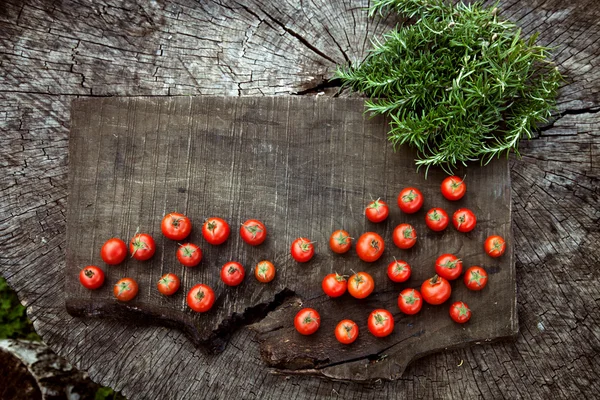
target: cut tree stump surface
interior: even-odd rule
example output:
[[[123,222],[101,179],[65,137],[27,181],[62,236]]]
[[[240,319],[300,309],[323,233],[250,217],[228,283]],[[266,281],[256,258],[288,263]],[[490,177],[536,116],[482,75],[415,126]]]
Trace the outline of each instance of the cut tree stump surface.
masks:
[[[123,391],[129,398],[249,398],[272,399],[359,398],[593,398],[600,390],[600,292],[597,263],[600,258],[600,135],[600,68],[600,3],[594,0],[500,1],[499,14],[515,21],[527,36],[539,30],[541,44],[556,47],[554,58],[565,78],[558,101],[559,115],[534,139],[520,144],[521,159],[510,159],[515,263],[518,295],[519,333],[515,342],[501,342],[442,352],[425,357],[410,365],[399,380],[368,385],[326,381],[315,377],[274,375],[262,362],[257,332],[249,329],[236,330],[222,354],[208,355],[191,343],[182,332],[164,327],[134,327],[117,321],[70,317],[65,308],[66,227],[70,106],[73,99],[93,96],[278,95],[337,93],[336,83],[326,83],[337,63],[358,62],[365,56],[370,39],[396,23],[392,20],[368,19],[364,8],[369,1],[348,2],[332,1],[294,2],[238,1],[100,1],[88,2],[25,0],[7,0],[0,3],[0,169],[0,272],[17,291],[40,335],[52,348],[97,381]]]

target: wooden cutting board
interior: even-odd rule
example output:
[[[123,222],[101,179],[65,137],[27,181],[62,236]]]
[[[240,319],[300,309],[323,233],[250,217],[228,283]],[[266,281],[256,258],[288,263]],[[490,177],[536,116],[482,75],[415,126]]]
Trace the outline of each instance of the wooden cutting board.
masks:
[[[263,360],[280,371],[362,381],[399,378],[409,361],[440,349],[516,336],[517,330],[515,270],[512,249],[510,181],[507,159],[499,159],[482,168],[475,164],[456,173],[467,178],[468,192],[458,203],[445,200],[438,189],[445,173],[432,168],[427,178],[414,170],[414,154],[404,147],[395,152],[386,138],[387,124],[383,118],[368,118],[361,99],[286,97],[245,97],[109,98],[75,100],[72,106],[68,210],[66,288],[68,312],[77,317],[117,318],[131,324],[163,325],[183,330],[196,345],[215,353],[223,349],[233,331],[249,324],[257,333]],[[483,265],[490,274],[489,286],[479,293],[467,290],[461,279],[454,282],[451,300],[440,306],[426,306],[415,316],[404,316],[397,307],[398,292],[407,287],[417,288],[434,273],[435,258],[446,252],[457,254],[467,266]],[[201,246],[204,256],[200,266],[189,269],[179,264],[175,256],[177,243],[163,238],[159,225],[164,214],[175,211],[187,214],[195,225],[189,240]],[[152,259],[143,263],[131,258],[119,266],[106,266],[98,255],[103,242],[114,235],[128,242],[138,227],[155,238],[158,250]],[[343,257],[328,250],[328,237],[334,230],[344,228],[356,239],[365,231],[377,231],[387,242],[383,257],[375,263],[360,262],[353,249]],[[363,301],[348,296],[330,300],[322,292],[321,281],[327,273],[351,274],[351,270],[369,272],[375,279],[375,293]],[[442,207],[451,215],[459,207],[470,207],[478,217],[477,228],[468,234],[458,233],[451,225],[441,234],[426,229],[424,217],[427,208]],[[196,283],[209,284],[218,297],[212,310],[202,315],[187,309],[184,294]],[[218,215],[231,223],[232,235],[223,246],[211,246],[202,239],[200,228],[205,218]],[[366,325],[368,313],[378,307],[392,311],[397,325],[393,334],[381,340],[370,335]],[[293,317],[301,307],[316,307],[322,318],[321,330],[309,337],[300,336],[293,328]],[[421,212],[411,215],[402,214],[395,203],[400,189],[415,185],[424,193],[425,203]],[[267,241],[257,248],[242,242],[238,227],[248,218],[262,219],[269,231]],[[78,282],[78,271],[87,264],[100,265],[106,272],[106,284],[96,292],[85,289]],[[126,275],[139,281],[140,293],[130,304],[118,303],[112,296],[113,283]],[[310,263],[300,264],[289,258],[290,243],[300,235],[316,242],[316,255]],[[226,287],[219,278],[220,267],[229,260],[240,261],[247,270],[246,280],[237,288]],[[395,225],[410,222],[418,232],[418,244],[408,251],[396,248],[390,238]],[[333,335],[335,324],[346,317],[357,322],[361,333],[357,341],[348,347],[337,343]],[[390,217],[380,225],[368,222],[363,211],[370,199],[380,198],[390,203]],[[385,267],[395,257],[406,261],[414,268],[410,281],[400,284],[389,281]],[[166,272],[178,273],[183,284],[179,292],[168,299],[157,292],[156,281]],[[483,252],[483,240],[493,233],[507,238],[508,252],[500,259],[492,259]],[[255,264],[262,259],[271,259],[277,267],[277,278],[269,284],[258,283],[252,274]],[[455,300],[465,301],[473,311],[472,320],[463,325],[456,324],[448,317],[449,305]]]

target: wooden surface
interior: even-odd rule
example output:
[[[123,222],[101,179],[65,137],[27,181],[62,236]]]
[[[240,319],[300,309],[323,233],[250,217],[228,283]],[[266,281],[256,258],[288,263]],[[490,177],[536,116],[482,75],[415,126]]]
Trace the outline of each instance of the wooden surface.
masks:
[[[410,366],[399,381],[366,386],[304,377],[287,378],[271,374],[260,359],[256,333],[243,328],[234,334],[226,350],[216,358],[195,350],[183,334],[161,328],[125,327],[117,322],[94,320],[77,322],[65,312],[64,287],[68,141],[71,100],[80,97],[111,95],[226,95],[295,94],[311,90],[331,76],[335,63],[361,60],[369,44],[368,38],[381,32],[395,21],[369,20],[362,9],[368,1],[258,2],[133,1],[51,2],[40,0],[7,0],[0,3],[0,207],[0,272],[18,292],[38,332],[53,349],[89,373],[94,380],[118,388],[131,398],[170,397],[292,399],[336,398],[563,398],[592,398],[599,392],[600,298],[597,264],[600,254],[599,223],[600,151],[600,69],[593,67],[600,63],[600,4],[594,0],[500,1],[499,14],[514,20],[527,35],[539,30],[541,44],[556,46],[555,59],[566,80],[559,96],[559,116],[537,138],[520,144],[521,160],[511,159],[511,182],[518,298],[519,334],[516,342],[489,344],[427,356]],[[162,346],[166,338],[176,343],[170,347]],[[320,87],[328,93],[338,90]]]
[[[414,154],[406,147],[395,153],[386,138],[387,120],[364,115],[364,100],[321,97],[203,97],[169,99],[141,98],[86,99],[73,102],[69,147],[70,161],[67,230],[66,307],[73,316],[114,317],[140,325],[178,326],[195,344],[221,353],[229,337],[252,320],[260,333],[261,353],[269,367],[341,379],[362,381],[400,378],[408,362],[420,355],[453,346],[517,335],[515,275],[510,214],[510,188],[507,159],[495,160],[485,168],[475,164],[456,173],[467,176],[468,195],[454,203],[443,198],[439,188],[445,174],[442,170],[431,171],[427,178],[414,170]],[[490,272],[490,285],[481,292],[470,292],[460,279],[452,284],[453,293],[449,301],[440,307],[426,306],[417,316],[404,316],[397,307],[398,292],[407,287],[420,288],[421,283],[435,274],[435,259],[444,252],[458,255],[466,267],[479,264]],[[102,263],[98,250],[109,237],[130,238],[138,227],[156,238],[158,253],[146,263],[131,259],[113,268]],[[201,246],[204,258],[200,266],[191,269],[180,265],[175,256],[178,244],[161,236],[161,217],[170,212],[184,212],[196,225],[188,240]],[[355,238],[368,231],[379,232],[387,245],[382,257],[375,263],[361,262],[354,250],[341,257],[328,249],[329,234],[342,228]],[[353,270],[369,272],[375,279],[375,292],[362,302],[348,295],[332,301],[321,290],[322,277],[333,272],[351,276]],[[457,208],[468,207],[479,217],[476,228],[466,235],[451,227],[440,233],[429,230],[424,223],[426,211],[439,206],[452,215]],[[196,283],[206,283],[216,291],[216,303],[209,314],[194,313],[186,306],[185,293]],[[211,216],[224,217],[234,229],[227,243],[213,247],[202,239],[200,224]],[[393,313],[397,325],[393,334],[382,340],[368,334],[366,321],[371,310],[384,307]],[[292,318],[303,306],[318,309],[322,320],[321,330],[309,338],[296,333]],[[239,225],[253,217],[267,224],[268,241],[257,247],[248,246],[239,236]],[[412,215],[402,214],[396,204],[397,194],[406,186],[418,187],[426,199],[421,211]],[[90,291],[81,286],[77,275],[82,267],[91,264],[104,266],[108,283],[99,291]],[[134,278],[142,288],[134,302],[123,305],[114,300],[111,286],[125,275]],[[242,285],[233,289],[220,281],[220,266],[231,260],[242,262],[249,274]],[[308,264],[296,263],[289,255],[290,243],[299,236],[316,242],[316,255]],[[406,221],[416,228],[418,244],[410,250],[397,249],[392,242],[392,229]],[[357,322],[362,335],[351,347],[336,342],[333,332],[339,320],[348,318]],[[370,197],[387,201],[392,211],[384,223],[372,224],[363,214]],[[411,279],[404,284],[394,284],[387,276],[387,266],[394,258],[406,260],[412,267]],[[169,299],[157,292],[156,283],[166,272],[173,272],[182,278],[182,289]],[[497,233],[509,242],[507,254],[494,260],[482,250],[486,237]],[[467,325],[456,325],[448,316],[449,303],[464,300],[475,314]],[[273,261],[277,269],[276,280],[266,286],[252,277],[255,265],[265,258]],[[267,313],[283,302],[283,306],[272,314]]]

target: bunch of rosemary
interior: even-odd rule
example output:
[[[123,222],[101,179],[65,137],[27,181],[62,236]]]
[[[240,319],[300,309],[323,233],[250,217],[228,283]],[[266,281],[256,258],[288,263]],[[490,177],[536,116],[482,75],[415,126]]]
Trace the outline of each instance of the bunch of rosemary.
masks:
[[[449,173],[458,165],[475,159],[487,164],[493,157],[513,150],[518,154],[518,142],[523,137],[530,137],[537,123],[545,122],[554,108],[556,93],[562,78],[554,64],[547,59],[550,49],[535,44],[537,34],[526,41],[522,39],[520,30],[511,22],[498,19],[496,7],[484,7],[481,3],[452,5],[440,0],[374,0],[369,15],[393,11],[411,19],[413,23],[398,27],[385,34],[382,41],[374,40],[374,48],[359,66],[339,67],[336,73],[344,85],[368,95],[367,111],[391,116],[389,138],[395,146],[407,143],[418,149],[417,167],[440,166]]]

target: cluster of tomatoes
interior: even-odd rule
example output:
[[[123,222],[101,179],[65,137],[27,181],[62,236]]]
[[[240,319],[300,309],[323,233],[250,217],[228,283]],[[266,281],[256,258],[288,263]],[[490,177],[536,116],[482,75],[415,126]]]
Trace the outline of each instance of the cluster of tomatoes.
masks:
[[[419,290],[412,288],[404,289],[398,296],[398,306],[400,311],[408,315],[417,314],[421,309],[424,301],[432,305],[440,305],[447,301],[452,293],[449,281],[459,278],[463,271],[462,261],[453,254],[443,254],[436,259],[434,276],[424,282]],[[336,273],[325,276],[322,282],[322,288],[326,295],[333,298],[341,296],[347,291],[355,298],[364,299],[374,291],[374,281],[371,275],[366,272],[359,272],[347,277]],[[356,251],[359,258],[367,262],[373,262],[379,259],[383,253],[385,245],[381,236],[374,232],[367,232],[360,236],[356,243]],[[367,327],[375,337],[384,337],[390,335],[394,328],[394,320],[391,313],[384,309],[376,309],[369,315]],[[304,335],[311,335],[319,329],[321,320],[318,312],[312,308],[304,308],[298,312],[294,320],[295,330]],[[412,214],[420,210],[423,204],[423,195],[418,189],[410,187],[402,190],[397,199],[399,208],[405,213]],[[410,224],[402,223],[393,230],[393,242],[399,249],[408,249],[414,246],[417,240],[416,230]],[[463,179],[452,175],[442,182],[441,191],[444,197],[452,201],[461,199],[466,194],[466,185]],[[487,272],[481,266],[472,266],[465,272],[463,280],[467,288],[476,291],[481,290],[486,286],[488,278]],[[353,320],[345,319],[336,324],[335,335],[338,341],[345,344],[353,343],[358,336],[358,326]],[[469,232],[476,227],[476,217],[470,209],[460,208],[453,215],[452,221],[456,229],[461,232]],[[387,267],[387,275],[394,282],[406,282],[411,276],[411,267],[406,261],[394,259]],[[449,225],[449,216],[442,208],[433,208],[425,214],[426,225],[434,231],[442,231]],[[313,244],[307,238],[298,238],[292,245],[291,254],[298,262],[308,262],[314,254]],[[378,198],[366,207],[365,214],[370,221],[377,223],[384,221],[389,216],[389,206]],[[332,251],[339,254],[346,253],[351,248],[352,239],[345,230],[337,230],[330,237],[329,244]],[[487,238],[484,244],[485,252],[492,257],[499,257],[505,252],[506,244],[502,237],[495,235]],[[459,301],[452,303],[449,314],[456,323],[465,323],[470,319],[472,313],[466,303]]]

